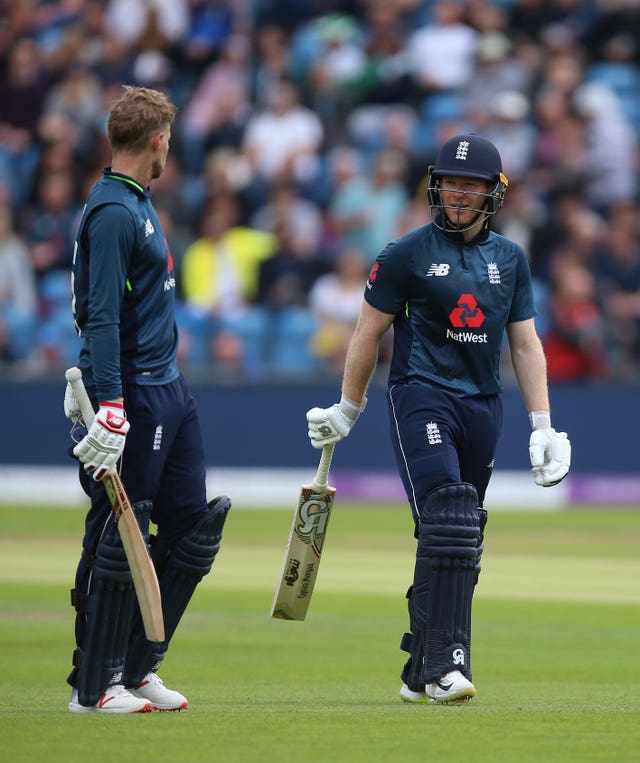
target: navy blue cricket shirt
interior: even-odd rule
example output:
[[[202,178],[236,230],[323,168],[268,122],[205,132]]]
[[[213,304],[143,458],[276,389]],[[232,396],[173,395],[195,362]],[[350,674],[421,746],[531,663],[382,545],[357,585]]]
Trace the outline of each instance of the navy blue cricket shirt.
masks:
[[[401,237],[387,246],[378,257],[369,276],[365,290],[365,300],[376,309],[396,316],[394,323],[394,348],[388,384],[415,383],[447,390],[461,398],[496,394],[503,390],[498,371],[505,325],[535,316],[530,269],[525,253],[520,246],[487,228],[467,244],[461,234],[444,232],[432,222]]]
[[[175,282],[173,262],[161,225],[151,202],[149,191],[132,179],[107,169],[92,190],[85,206],[77,234],[72,271],[72,296],[74,320],[83,342],[78,363],[87,384],[95,384],[98,400],[107,400],[122,397],[122,382],[148,385],[169,383],[178,377],[177,359],[178,333],[175,318]]]

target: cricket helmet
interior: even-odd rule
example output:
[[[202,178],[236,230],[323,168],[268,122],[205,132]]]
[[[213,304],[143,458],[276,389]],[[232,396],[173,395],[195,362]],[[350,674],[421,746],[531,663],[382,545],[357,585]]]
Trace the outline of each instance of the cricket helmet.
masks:
[[[429,204],[432,210],[441,211],[441,221],[446,221],[445,207],[442,202],[440,191],[440,181],[442,177],[469,177],[487,181],[490,185],[488,193],[474,194],[478,203],[472,209],[487,216],[494,215],[503,204],[508,184],[508,180],[502,171],[502,162],[498,150],[490,141],[475,134],[465,134],[455,136],[444,143],[438,154],[434,165],[429,166],[427,180],[427,192]],[[458,230],[464,230],[471,226],[465,228],[454,228]]]

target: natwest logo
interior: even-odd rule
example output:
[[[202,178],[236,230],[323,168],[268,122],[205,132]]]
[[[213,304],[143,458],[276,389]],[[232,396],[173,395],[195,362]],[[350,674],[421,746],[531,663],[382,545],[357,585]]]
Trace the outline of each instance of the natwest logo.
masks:
[[[457,307],[452,310],[449,317],[452,325],[458,328],[466,327],[477,328],[483,324],[485,317],[482,311],[478,306],[475,297],[471,294],[466,293],[459,296]]]

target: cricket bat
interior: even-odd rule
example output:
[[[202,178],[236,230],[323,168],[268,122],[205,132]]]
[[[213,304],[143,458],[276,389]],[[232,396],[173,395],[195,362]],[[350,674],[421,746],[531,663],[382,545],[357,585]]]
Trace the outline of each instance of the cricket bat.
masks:
[[[103,477],[102,481],[110,501],[132,576],[146,636],[149,641],[162,642],[165,638],[160,589],[155,569],[129,499],[119,475],[115,468],[111,468]],[[74,367],[66,371],[65,378],[70,383],[79,406],[87,429],[91,426],[95,413],[83,383],[81,369]]]
[[[335,445],[324,446],[315,478],[311,484],[302,486],[297,508],[295,512],[286,549],[279,585],[273,601],[271,617],[280,619],[301,621],[305,619],[318,573],[321,556],[336,490],[328,485],[328,476]]]

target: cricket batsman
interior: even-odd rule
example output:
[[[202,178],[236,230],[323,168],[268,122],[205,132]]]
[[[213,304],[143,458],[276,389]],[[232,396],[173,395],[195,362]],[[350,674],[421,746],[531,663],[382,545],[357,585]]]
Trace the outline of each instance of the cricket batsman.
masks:
[[[313,447],[319,448],[346,438],[364,408],[366,390],[376,366],[381,337],[393,326],[393,350],[387,392],[390,433],[398,467],[414,519],[417,544],[413,582],[407,593],[410,629],[402,638],[401,648],[410,655],[401,674],[401,699],[407,702],[463,702],[476,696],[471,667],[471,614],[474,589],[478,580],[487,512],[483,505],[502,425],[501,383],[498,370],[505,331],[518,386],[530,419],[529,457],[536,485],[553,487],[568,474],[572,450],[567,435],[552,428],[545,355],[533,321],[536,314],[528,261],[522,247],[491,230],[491,219],[503,204],[508,184],[497,147],[477,134],[465,134],[446,140],[428,171],[427,191],[432,221],[389,243],[377,258],[366,284],[361,312],[346,357],[340,402],[328,408],[313,408],[307,412],[308,432]]]
[[[74,713],[129,713],[186,709],[188,701],[180,692],[167,688],[157,673],[171,639],[198,583],[210,570],[221,541],[222,528],[231,503],[224,495],[208,503],[205,494],[205,461],[199,421],[192,396],[176,364],[178,336],[174,314],[175,284],[173,260],[150,197],[150,182],[160,176],[165,166],[176,109],[162,92],[128,85],[109,111],[107,129],[113,160],[91,191],[78,227],[72,271],[72,302],[75,324],[83,342],[78,363],[97,411],[85,437],[72,450],[82,464],[81,479],[91,498],[72,597],[76,613],[76,646],[68,682],[72,689],[69,710]],[[161,591],[165,641],[147,641],[137,607],[130,569],[102,481],[106,471],[118,466],[143,535],[148,538],[150,521],[158,526],[150,548]],[[77,422],[81,411],[69,384],[63,405],[67,416]]]

